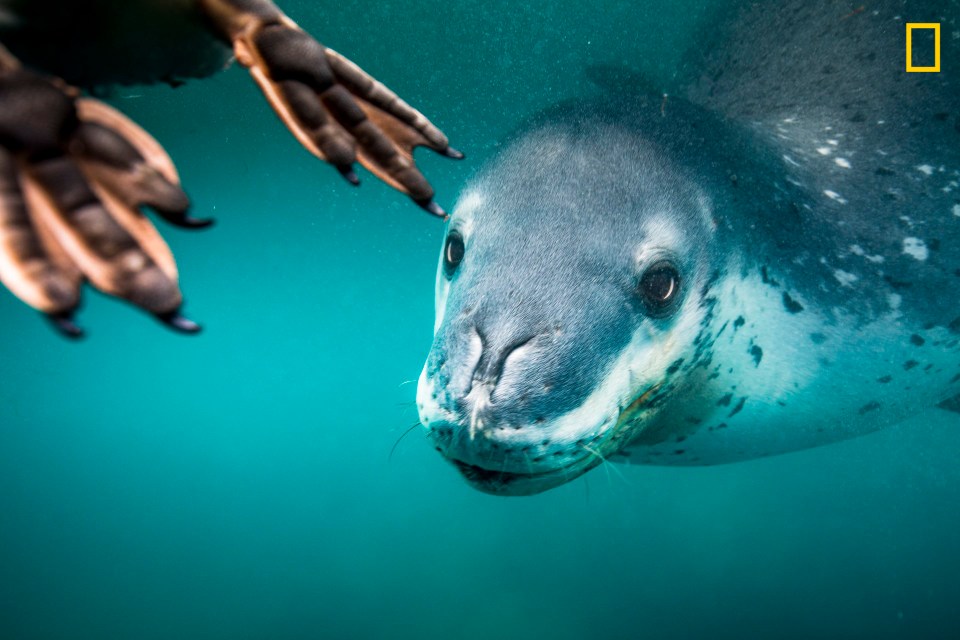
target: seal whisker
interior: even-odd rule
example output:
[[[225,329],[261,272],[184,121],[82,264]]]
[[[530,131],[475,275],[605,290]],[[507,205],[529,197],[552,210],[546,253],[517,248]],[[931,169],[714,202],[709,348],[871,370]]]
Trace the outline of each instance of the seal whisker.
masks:
[[[417,421],[403,432],[397,439],[391,448],[390,452],[388,456],[388,462],[390,462],[395,451],[400,442],[410,433],[419,426],[421,426],[421,422]]]
[[[609,480],[610,476],[610,469],[612,469],[616,474],[627,486],[631,486],[630,482],[622,472],[612,463],[596,450],[584,444],[580,444],[581,448],[583,449],[591,455],[599,459],[607,474]]]
[[[532,462],[528,453],[528,452],[521,450],[520,453],[523,459],[529,475],[534,475],[534,471],[533,467]]]

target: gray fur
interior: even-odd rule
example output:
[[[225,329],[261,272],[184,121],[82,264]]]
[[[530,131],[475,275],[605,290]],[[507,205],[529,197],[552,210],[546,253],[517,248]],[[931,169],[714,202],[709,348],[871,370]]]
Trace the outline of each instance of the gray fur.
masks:
[[[863,4],[864,10],[855,13],[854,4],[816,0],[784,3],[752,3],[716,31],[728,46],[707,46],[690,55],[697,79],[685,90],[688,99],[761,134],[768,147],[800,164],[779,160],[781,177],[801,183],[811,209],[801,212],[804,226],[814,219],[812,233],[795,234],[782,258],[809,258],[802,271],[818,287],[836,289],[835,269],[856,275],[855,291],[859,306],[847,308],[869,318],[887,309],[887,295],[900,294],[904,313],[944,327],[960,317],[960,218],[951,214],[960,201],[960,188],[950,186],[960,178],[960,61],[960,4],[955,0],[891,0]],[[942,73],[905,73],[905,22],[941,22]],[[903,252],[903,238],[919,238],[930,250],[928,260],[920,261]],[[929,30],[914,32],[918,63],[933,62],[920,54],[933,50]],[[866,255],[884,257],[883,263],[869,262],[849,249],[857,244]],[[838,194],[847,204],[822,196],[826,189]],[[836,165],[837,157],[850,161],[850,169]],[[928,176],[917,167],[931,165],[934,174]],[[816,148],[832,148],[829,156],[820,155]],[[836,150],[826,140],[838,140]],[[827,294],[822,302],[835,303]]]

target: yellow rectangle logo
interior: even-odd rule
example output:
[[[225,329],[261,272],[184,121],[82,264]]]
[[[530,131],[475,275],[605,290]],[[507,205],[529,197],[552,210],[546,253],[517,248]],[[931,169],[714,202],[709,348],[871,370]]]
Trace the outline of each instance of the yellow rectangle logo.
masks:
[[[940,23],[906,23],[906,72],[940,72]],[[934,32],[935,54],[933,66],[914,66],[912,58],[912,31],[915,29],[932,29]]]

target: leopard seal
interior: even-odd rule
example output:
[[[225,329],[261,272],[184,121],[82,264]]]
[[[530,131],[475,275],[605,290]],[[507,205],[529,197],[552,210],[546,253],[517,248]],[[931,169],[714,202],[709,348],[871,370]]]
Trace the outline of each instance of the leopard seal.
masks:
[[[955,74],[906,74],[902,54],[905,21],[942,23],[944,61],[957,60],[960,3],[887,0],[849,14],[827,0],[748,3],[687,58],[686,85],[671,94],[625,90],[555,106],[533,121],[467,185],[450,219],[436,280],[436,318],[433,343],[418,383],[419,416],[434,445],[476,489],[500,495],[533,494],[561,485],[609,459],[660,465],[706,465],[739,461],[813,447],[865,434],[947,401],[960,394],[960,93]]]

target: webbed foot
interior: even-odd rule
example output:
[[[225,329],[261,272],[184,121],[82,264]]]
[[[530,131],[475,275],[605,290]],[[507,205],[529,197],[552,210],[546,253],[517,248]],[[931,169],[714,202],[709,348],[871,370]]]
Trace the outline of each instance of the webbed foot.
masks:
[[[139,209],[146,204],[172,223],[187,227],[209,225],[186,214],[190,202],[182,190],[172,161],[152,137],[120,113],[98,101],[78,97],[78,92],[61,82],[26,71],[0,47],[0,196],[0,280],[25,303],[48,315],[55,327],[72,338],[83,334],[72,318],[79,303],[81,286],[85,280],[107,294],[124,299],[162,318],[178,318],[182,300],[174,258],[163,239]],[[200,329],[179,321],[175,327],[183,331]]]
[[[448,138],[424,116],[346,58],[322,45],[301,29],[268,0],[200,0],[200,4],[224,39],[232,43],[237,59],[248,69],[278,115],[302,145],[317,157],[335,166],[349,182],[359,183],[352,164],[358,161],[383,181],[408,195],[428,212],[441,217],[447,215],[433,200],[434,191],[415,164],[411,153],[416,146],[425,146],[451,158],[463,158],[462,154],[449,146]]]

